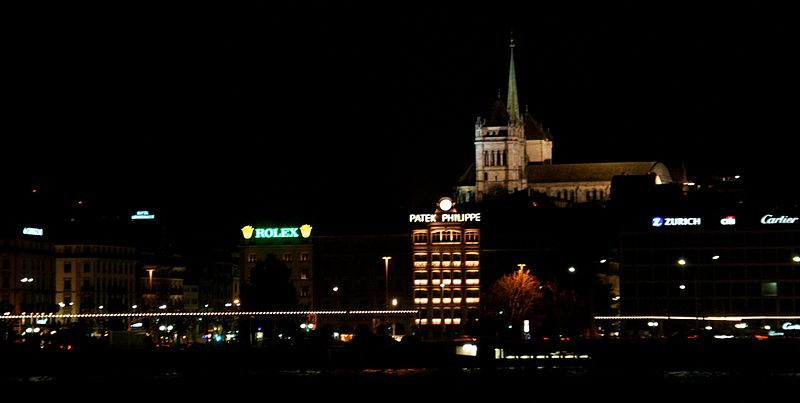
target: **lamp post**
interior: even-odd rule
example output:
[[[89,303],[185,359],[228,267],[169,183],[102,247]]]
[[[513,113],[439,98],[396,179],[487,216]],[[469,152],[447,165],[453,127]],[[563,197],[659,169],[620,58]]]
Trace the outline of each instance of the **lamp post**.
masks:
[[[382,259],[384,260],[385,264],[385,309],[388,309],[389,305],[389,299],[388,278],[389,260],[393,257],[389,256],[383,256]]]

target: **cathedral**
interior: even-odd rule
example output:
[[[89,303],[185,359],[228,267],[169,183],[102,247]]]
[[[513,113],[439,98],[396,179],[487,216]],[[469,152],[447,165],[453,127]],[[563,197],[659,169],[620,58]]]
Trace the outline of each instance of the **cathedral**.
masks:
[[[457,203],[480,202],[489,197],[525,191],[534,191],[547,196],[559,205],[609,200],[611,194],[611,181],[616,176],[639,176],[652,178],[655,185],[671,183],[672,178],[665,164],[656,161],[561,164],[554,163],[552,158],[553,142],[552,135],[538,123],[526,109],[524,115],[520,111],[514,60],[514,43],[512,38],[510,45],[510,58],[507,97],[504,104],[499,94],[486,118],[478,117],[474,127],[475,162],[461,178],[455,190]]]

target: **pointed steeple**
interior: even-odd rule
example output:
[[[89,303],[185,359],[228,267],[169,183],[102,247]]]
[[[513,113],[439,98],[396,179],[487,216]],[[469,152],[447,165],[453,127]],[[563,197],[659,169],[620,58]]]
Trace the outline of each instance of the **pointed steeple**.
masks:
[[[514,41],[512,36],[509,47],[510,47],[510,57],[509,78],[508,85],[507,110],[510,121],[520,121],[521,119],[519,107],[517,89],[514,58]]]

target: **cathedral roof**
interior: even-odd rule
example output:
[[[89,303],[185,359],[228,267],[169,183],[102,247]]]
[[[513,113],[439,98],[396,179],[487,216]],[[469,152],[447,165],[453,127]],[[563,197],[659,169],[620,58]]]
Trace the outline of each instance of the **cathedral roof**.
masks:
[[[457,186],[475,186],[476,180],[476,174],[475,163],[473,162],[460,177],[456,185]]]
[[[540,123],[535,120],[532,115],[528,112],[526,106],[526,111],[523,117],[524,125],[525,136],[526,140],[548,140],[552,141],[552,135],[542,127]]]
[[[498,97],[489,112],[488,118],[486,122],[485,121],[485,126],[489,127],[506,126],[508,125],[509,117],[506,107],[500,98],[498,93]]]
[[[672,181],[667,167],[659,162],[649,161],[651,162],[624,162],[602,163],[563,164],[541,165],[531,165],[527,167],[527,175],[529,184],[544,183],[594,182],[609,181],[615,176],[624,175],[645,175],[653,172],[659,177],[662,183],[668,183]]]

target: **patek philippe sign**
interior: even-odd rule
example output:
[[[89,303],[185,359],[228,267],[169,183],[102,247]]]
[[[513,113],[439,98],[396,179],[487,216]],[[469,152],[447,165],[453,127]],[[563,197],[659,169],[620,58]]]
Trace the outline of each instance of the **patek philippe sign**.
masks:
[[[783,215],[778,216],[770,214],[765,214],[767,215],[762,216],[760,220],[761,224],[771,225],[776,224],[793,224],[797,222],[800,217],[798,217]]]
[[[429,223],[442,222],[444,223],[481,222],[481,213],[457,213],[455,207],[454,209],[455,203],[448,197],[442,197],[437,203],[437,209],[436,214],[409,214],[409,222],[414,223]]]

